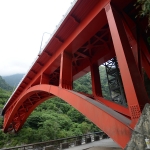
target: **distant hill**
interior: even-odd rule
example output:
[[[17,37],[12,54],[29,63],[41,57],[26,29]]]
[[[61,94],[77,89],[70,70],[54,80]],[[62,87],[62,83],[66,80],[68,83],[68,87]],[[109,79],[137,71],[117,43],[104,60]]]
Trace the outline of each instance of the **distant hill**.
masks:
[[[0,76],[0,88],[4,90],[11,91],[14,89],[7,83],[6,83],[4,79]]]
[[[23,78],[24,74],[13,74],[15,75],[6,76],[2,76],[2,77],[6,82],[8,84],[13,87],[16,87],[22,78]]]

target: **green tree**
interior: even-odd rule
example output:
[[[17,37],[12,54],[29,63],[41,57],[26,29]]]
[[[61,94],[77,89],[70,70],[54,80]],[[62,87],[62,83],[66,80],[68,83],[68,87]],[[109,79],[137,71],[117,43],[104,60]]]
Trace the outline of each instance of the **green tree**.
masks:
[[[67,113],[67,114],[73,122],[80,123],[82,123],[85,119],[85,117],[79,112],[72,107],[71,108]]]
[[[139,13],[140,16],[145,17],[145,16],[148,17],[148,27],[150,27],[150,1],[148,0],[137,0],[137,3],[135,4],[136,8],[142,7],[141,8],[141,9]],[[137,14],[137,16],[138,16],[138,15]]]

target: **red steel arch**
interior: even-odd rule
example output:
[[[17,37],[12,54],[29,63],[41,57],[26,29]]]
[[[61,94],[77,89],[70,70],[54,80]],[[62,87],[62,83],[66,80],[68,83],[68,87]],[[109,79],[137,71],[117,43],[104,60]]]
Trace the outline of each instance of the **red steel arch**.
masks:
[[[31,68],[10,98],[4,108],[2,113],[4,116],[4,132],[8,132],[13,130],[18,131],[32,111],[42,102],[54,96],[58,96],[70,104],[86,116],[119,144],[124,149],[131,137],[131,133],[140,117],[145,104],[150,102],[144,86],[143,79],[142,70],[144,70],[150,79],[150,53],[146,41],[143,37],[144,31],[146,25],[145,20],[139,23],[141,33],[137,34],[135,30],[137,27],[133,17],[138,12],[133,6],[136,0],[126,0],[121,2],[117,0],[90,0],[78,0],[66,17],[56,32],[50,40]],[[98,67],[109,60],[116,57],[120,71],[128,107],[122,106],[112,101],[104,99],[102,93],[99,71]],[[91,71],[92,91],[92,95],[78,93],[73,91],[73,81],[74,81]]]
[[[14,122],[13,127],[14,130],[17,131],[21,128],[27,118],[31,113],[37,106],[48,98],[53,97],[54,95],[62,99],[71,105],[88,118],[112,138],[123,148],[124,148],[130,139],[131,134],[132,132],[132,128],[131,130],[130,125],[131,121],[122,115],[121,115],[103,104],[96,101],[86,96],[71,90],[64,89],[57,86],[42,84],[41,85],[37,85],[32,87],[28,89],[15,105],[11,113],[9,113],[8,119],[5,123],[4,130],[8,128],[10,124],[10,122]],[[46,98],[43,98],[35,103],[35,104],[28,108],[28,110],[23,111],[22,110],[22,103],[29,100],[34,94],[38,94],[42,92],[45,93]],[[21,121],[18,115],[17,114],[19,113],[21,117],[24,113],[24,117],[21,118]],[[120,142],[120,138],[123,138],[122,142]],[[105,118],[103,117],[105,114]]]

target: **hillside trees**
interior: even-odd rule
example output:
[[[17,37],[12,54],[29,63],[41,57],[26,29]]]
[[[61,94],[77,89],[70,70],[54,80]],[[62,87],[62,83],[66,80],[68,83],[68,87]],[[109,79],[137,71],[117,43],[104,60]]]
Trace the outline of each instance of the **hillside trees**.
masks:
[[[13,89],[11,86],[6,83],[4,79],[0,76],[0,88],[8,91],[12,91]]]
[[[150,27],[150,1],[148,0],[137,0],[136,7],[137,8],[141,7],[141,10],[139,11],[139,15],[143,17],[146,16],[148,17],[148,27]]]

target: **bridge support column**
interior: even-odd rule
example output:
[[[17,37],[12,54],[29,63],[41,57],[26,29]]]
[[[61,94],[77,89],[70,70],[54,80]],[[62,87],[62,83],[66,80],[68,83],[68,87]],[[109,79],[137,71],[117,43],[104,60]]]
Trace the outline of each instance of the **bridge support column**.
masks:
[[[72,56],[66,52],[65,51],[61,53],[61,57],[60,72],[60,77],[59,86],[62,88],[70,89],[71,91],[72,87],[72,81],[73,83],[72,74]]]
[[[107,4],[105,8],[106,15],[107,17],[110,30],[114,46],[114,47],[118,62],[125,92],[129,109],[132,122],[130,126],[133,128],[137,122],[146,103],[149,103],[149,100],[145,89],[144,84],[142,79],[138,68],[135,61],[132,51],[127,38],[123,24],[121,20],[121,17],[113,10],[112,9],[110,4]]]
[[[92,86],[92,90],[94,97],[97,101],[99,101],[109,107],[118,112],[127,116],[129,116],[129,112],[127,108],[116,103],[109,100],[107,100],[103,98],[101,84],[99,70],[99,65],[96,63],[94,63],[90,65],[91,71]]]
[[[50,80],[50,78],[46,75],[44,73],[41,75],[40,84],[48,84]]]
[[[100,81],[99,68],[98,64],[96,62],[95,64],[91,64],[90,66],[91,68],[91,72],[92,86],[92,90],[94,97],[98,96],[102,97],[101,85]]]

